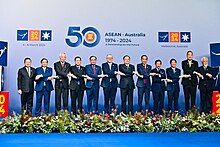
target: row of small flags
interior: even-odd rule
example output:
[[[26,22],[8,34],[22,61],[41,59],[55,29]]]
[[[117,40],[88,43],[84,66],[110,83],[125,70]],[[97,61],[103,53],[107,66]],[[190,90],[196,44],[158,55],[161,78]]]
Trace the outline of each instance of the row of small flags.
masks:
[[[52,30],[17,30],[17,41],[52,41]]]
[[[191,32],[158,32],[158,42],[168,42],[179,43],[177,42],[186,43],[190,43],[191,41]]]

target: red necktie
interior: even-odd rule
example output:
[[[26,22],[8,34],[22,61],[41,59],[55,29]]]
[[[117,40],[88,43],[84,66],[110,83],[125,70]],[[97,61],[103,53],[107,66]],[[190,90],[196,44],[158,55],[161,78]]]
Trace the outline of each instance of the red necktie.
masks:
[[[94,74],[96,74],[96,69],[94,64],[92,67]]]
[[[146,72],[146,65],[144,65],[144,72]],[[144,84],[146,84],[146,79],[144,79]]]

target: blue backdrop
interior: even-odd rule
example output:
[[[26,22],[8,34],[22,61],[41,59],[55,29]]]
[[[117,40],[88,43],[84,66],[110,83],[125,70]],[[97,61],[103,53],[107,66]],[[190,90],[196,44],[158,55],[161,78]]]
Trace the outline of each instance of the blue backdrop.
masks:
[[[32,0],[27,1],[23,0],[15,1],[1,1],[1,13],[0,18],[1,22],[0,33],[0,40],[9,42],[8,59],[8,65],[5,69],[5,78],[4,89],[10,92],[10,111],[20,111],[20,98],[17,92],[16,82],[18,69],[23,66],[23,58],[28,57],[32,58],[34,67],[40,66],[40,60],[43,56],[49,59],[49,66],[53,66],[53,63],[57,61],[60,52],[67,52],[67,62],[73,63],[73,58],[77,55],[82,56],[84,65],[89,63],[88,57],[95,54],[98,58],[98,64],[104,63],[106,54],[113,53],[115,63],[122,63],[122,56],[128,53],[131,57],[131,63],[135,65],[140,62],[140,56],[146,53],[149,57],[149,64],[153,65],[154,61],[159,58],[163,61],[163,68],[168,67],[170,58],[176,58],[178,61],[178,67],[180,67],[181,61],[185,59],[187,50],[193,50],[195,59],[199,61],[202,56],[209,56],[209,43],[220,42],[220,18],[220,8],[219,10],[220,0],[214,0],[204,1],[198,0],[186,0],[182,1],[170,0],[165,1],[163,0],[120,0],[122,1],[114,0],[109,1],[95,0],[91,1],[87,0],[83,1],[69,0],[65,0],[61,1],[57,0],[51,1],[40,0],[36,1]],[[184,109],[184,100],[182,88],[179,103],[181,109]],[[103,107],[103,93],[101,88],[99,103]],[[52,92],[51,101],[52,111],[54,111],[54,92]],[[137,105],[137,91],[135,88],[134,95],[134,104]],[[118,89],[116,103],[120,105],[120,94]],[[199,94],[197,97],[197,107],[199,103]],[[84,98],[84,104],[86,104],[86,98]],[[167,103],[167,97],[164,102]]]

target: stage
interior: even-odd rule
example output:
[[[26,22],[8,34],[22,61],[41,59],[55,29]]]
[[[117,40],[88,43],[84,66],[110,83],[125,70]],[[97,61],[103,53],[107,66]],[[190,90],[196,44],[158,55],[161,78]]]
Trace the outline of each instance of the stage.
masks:
[[[117,147],[132,146],[130,147],[139,146],[158,146],[162,147],[169,146],[201,146],[199,147],[206,146],[218,146],[220,143],[219,136],[220,138],[220,133],[216,132],[208,133],[200,132],[202,133],[102,133],[90,133],[86,134],[82,133],[72,134],[59,134],[55,133],[49,134],[40,134],[35,133],[29,134],[1,134],[0,137],[1,144],[5,146],[14,146],[12,147],[21,146],[48,146],[46,147],[53,146],[65,146],[65,147],[69,146],[92,147],[97,147],[99,146],[104,147],[108,146],[108,147],[112,146]]]

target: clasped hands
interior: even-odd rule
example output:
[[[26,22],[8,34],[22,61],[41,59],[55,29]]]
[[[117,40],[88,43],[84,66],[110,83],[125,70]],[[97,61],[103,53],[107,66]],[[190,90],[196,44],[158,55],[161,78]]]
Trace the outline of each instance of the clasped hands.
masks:
[[[57,76],[50,76],[50,78],[49,76],[47,80],[59,79],[59,77]],[[35,80],[38,80],[44,76],[41,74],[40,75],[36,75]]]

